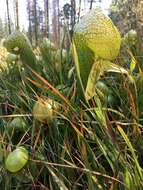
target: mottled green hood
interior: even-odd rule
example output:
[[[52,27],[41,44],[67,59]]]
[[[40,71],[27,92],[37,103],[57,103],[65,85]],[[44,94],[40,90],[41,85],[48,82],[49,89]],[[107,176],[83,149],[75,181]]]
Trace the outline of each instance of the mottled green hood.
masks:
[[[17,31],[12,34],[5,40],[3,45],[4,45],[5,48],[6,46],[7,51],[14,54],[18,54],[22,53],[25,47],[25,45],[29,47],[30,48],[32,48],[30,43],[28,39],[22,32],[18,31]]]
[[[110,18],[109,18],[102,13],[102,11],[95,9],[89,11],[86,15],[81,18],[79,22],[75,25],[73,37],[73,41],[77,55],[76,68],[78,71],[78,78],[79,78],[81,82],[80,82],[83,87],[82,89],[87,89],[87,83],[91,84],[91,81],[89,79],[89,73],[91,79],[91,73],[92,75],[92,89],[94,86],[94,84],[100,73],[103,66],[103,61],[105,65],[105,63],[115,59],[117,56],[119,52],[121,43],[121,37],[119,32],[117,28],[115,27]],[[75,51],[73,56],[75,57]]]
[[[75,27],[74,34],[74,39],[75,43],[79,48],[80,46],[81,41],[94,52],[95,55],[103,59],[105,59],[112,60],[116,58],[119,52],[121,43],[121,38],[120,34],[117,29],[112,22],[111,19],[106,16],[99,10],[93,9],[84,16],[83,16],[79,22]]]

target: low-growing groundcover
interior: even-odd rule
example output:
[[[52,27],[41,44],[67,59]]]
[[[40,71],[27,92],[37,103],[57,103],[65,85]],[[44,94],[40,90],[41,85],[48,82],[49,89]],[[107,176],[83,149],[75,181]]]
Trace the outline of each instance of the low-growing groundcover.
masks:
[[[44,39],[34,51],[26,36],[22,33],[17,31],[5,40],[3,49],[6,55],[2,61],[6,66],[1,68],[0,79],[0,102],[1,100],[0,117],[0,184],[2,190],[26,190],[37,189],[54,190],[99,190],[143,190],[143,164],[142,159],[143,153],[142,122],[142,108],[143,84],[142,73],[129,47],[125,46],[129,54],[127,60],[125,56],[124,63],[128,62],[129,67],[123,68],[124,65],[120,63],[119,52],[121,41],[120,34],[111,21],[100,12],[94,10],[90,14],[90,25],[87,15],[84,24],[85,28],[79,27],[83,20],[79,22],[72,41],[72,50],[57,49],[48,39]],[[110,45],[112,39],[108,41],[105,33],[102,35],[105,30],[113,32],[111,36],[117,47],[110,57],[109,49],[115,48]],[[93,38],[93,42],[97,43],[96,48],[88,42],[89,38]],[[82,56],[83,53],[87,55],[85,61]],[[106,48],[102,51],[101,42]],[[96,35],[90,35],[91,30]],[[135,67],[138,67],[137,72],[134,72]],[[80,35],[82,36],[81,41],[78,40]],[[100,48],[98,48],[98,41],[100,42]],[[92,23],[91,14],[94,18]],[[92,28],[94,23],[96,27]]]

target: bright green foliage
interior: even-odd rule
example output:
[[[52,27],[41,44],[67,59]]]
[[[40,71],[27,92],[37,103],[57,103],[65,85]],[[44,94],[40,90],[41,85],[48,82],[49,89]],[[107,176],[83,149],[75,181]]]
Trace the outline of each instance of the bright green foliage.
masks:
[[[24,65],[24,67],[27,65],[34,69],[35,71],[36,69],[36,58],[33,52],[32,47],[27,37],[22,33],[18,31],[17,31],[11,35],[4,41],[4,45],[7,49],[8,52],[18,55],[20,55],[21,60]]]
[[[138,39],[137,32],[135,30],[131,30],[125,34],[123,40],[122,40],[124,45],[131,47],[135,45],[136,45]]]
[[[11,130],[14,129],[12,130],[26,131],[27,127],[27,126],[24,120],[20,117],[15,117],[8,125],[8,126]]]
[[[14,54],[9,53],[7,56],[6,61],[9,65],[10,64],[14,63],[18,60],[18,56]]]
[[[96,10],[93,9],[84,16],[83,16],[79,22],[75,27],[73,39],[76,48],[78,59],[78,63],[75,65],[78,65],[80,74],[79,73],[84,89],[89,88],[88,85],[92,85],[92,89],[96,82],[96,80],[93,82],[88,81],[89,74],[93,76],[94,79],[98,79],[95,72],[94,71],[92,72],[93,68],[94,69],[99,66],[93,66],[93,64],[101,64],[100,68],[97,70],[99,70],[98,75],[100,75],[101,69],[101,68],[103,64],[101,60],[114,60],[117,56],[119,52],[121,43],[121,38],[120,34],[117,29],[114,25],[111,20],[100,11],[95,9]],[[91,92],[88,93],[92,95],[87,96],[85,95],[87,99],[92,97],[94,93],[95,92],[89,93]],[[90,74],[91,71],[92,73]]]
[[[5,166],[8,171],[13,172],[17,172],[23,168],[26,164],[28,160],[28,151],[23,147],[19,147],[16,149],[8,155],[5,162]]]
[[[94,55],[103,59],[112,60],[116,58],[119,52],[121,41],[121,37],[119,32],[110,19],[106,16],[100,11],[95,9],[93,9],[84,16],[83,16],[79,22],[75,27],[74,33],[74,37],[75,43],[79,50],[82,44],[79,43],[83,42],[85,47],[86,45],[90,50],[94,52]]]

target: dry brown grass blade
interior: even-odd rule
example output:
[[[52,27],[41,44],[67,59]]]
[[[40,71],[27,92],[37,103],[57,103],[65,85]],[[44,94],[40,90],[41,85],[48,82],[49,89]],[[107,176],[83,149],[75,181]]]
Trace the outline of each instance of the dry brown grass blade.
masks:
[[[90,173],[91,175],[100,176],[104,177],[105,179],[113,181],[118,183],[127,188],[125,189],[129,189],[128,188],[124,183],[117,179],[108,175],[100,173],[101,172],[92,171],[86,168],[81,168],[74,165],[70,165],[62,164],[54,163],[43,161],[31,159],[30,160],[38,164],[43,164],[49,166],[61,167],[71,169],[75,169],[81,171],[81,172]]]
[[[70,101],[62,94],[59,92],[59,90],[54,87],[45,79],[33,70],[29,67],[29,68],[36,77],[43,82],[46,87],[47,85],[49,89],[50,89],[62,99],[65,103],[71,107]],[[28,77],[27,78],[30,82],[29,78]],[[31,80],[32,84],[33,82],[33,80]],[[43,89],[43,86],[42,87]]]

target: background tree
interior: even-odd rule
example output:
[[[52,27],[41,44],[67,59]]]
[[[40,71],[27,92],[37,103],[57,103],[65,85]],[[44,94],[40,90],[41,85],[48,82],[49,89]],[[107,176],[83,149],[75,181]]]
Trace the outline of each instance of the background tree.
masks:
[[[45,26],[44,11],[39,5],[37,1],[37,0],[32,1],[28,0],[27,3],[27,7],[28,23],[29,23],[28,30],[29,38],[33,45],[37,45],[39,40],[44,36],[45,32]]]
[[[122,34],[124,34],[130,30],[133,29],[137,30],[138,33],[142,40],[143,40],[143,36],[142,32],[143,28],[143,0],[113,0],[112,4],[111,5],[111,11],[110,16],[112,19],[116,24],[119,28]]]
[[[38,28],[37,24],[38,26],[37,17],[37,0],[33,0],[33,14],[34,18],[33,16],[34,22],[35,24],[34,25],[35,39],[35,43],[37,46],[38,38]]]
[[[19,5],[18,0],[14,0],[14,9],[15,17],[16,29],[19,30]]]
[[[44,6],[45,20],[45,36],[49,37],[49,0],[44,0]]]
[[[60,31],[59,16],[59,0],[53,0],[52,6],[53,10],[52,15],[52,38],[56,45],[59,45],[60,39]]]
[[[11,23],[10,18],[9,5],[9,0],[6,0],[7,14],[7,18],[8,24],[9,34],[11,34]]]
[[[142,33],[143,27],[143,0],[115,0],[112,2],[110,16],[114,23],[116,24],[120,31],[123,37],[128,31],[133,30],[134,30],[137,32],[138,40],[137,38],[137,43],[131,48],[130,48],[134,56],[142,69],[143,69],[143,56],[142,58],[143,50],[143,31]]]
[[[30,0],[27,0],[27,9],[28,21],[29,25],[28,26],[28,35],[31,42],[32,44],[32,30],[31,17],[31,4]]]
[[[0,20],[0,41],[7,33],[5,30],[5,24],[3,23],[1,17]]]

